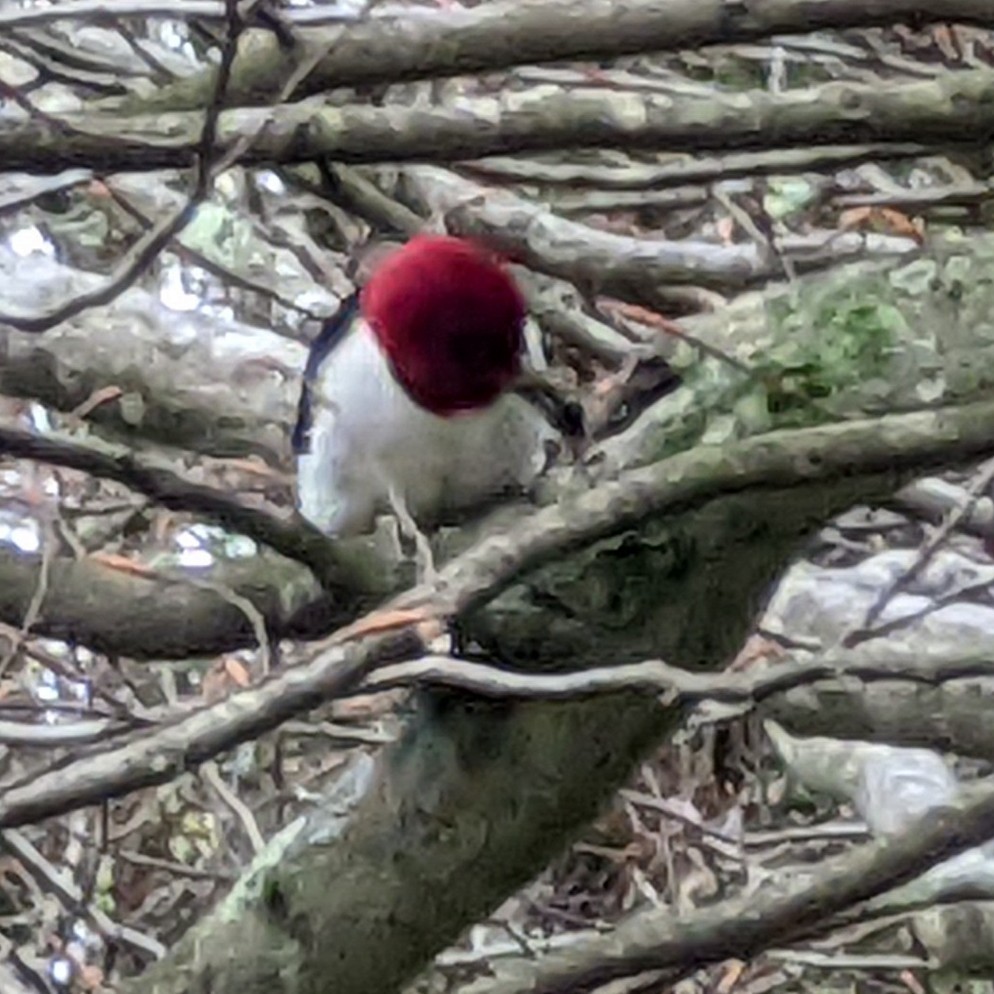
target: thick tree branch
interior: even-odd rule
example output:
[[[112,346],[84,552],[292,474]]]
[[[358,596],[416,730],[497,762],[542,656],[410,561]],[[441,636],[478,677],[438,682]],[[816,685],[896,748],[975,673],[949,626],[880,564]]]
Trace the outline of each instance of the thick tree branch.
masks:
[[[301,88],[301,95],[339,88],[486,71],[524,64],[581,59],[604,59],[653,51],[672,51],[709,44],[729,44],[779,34],[794,34],[836,28],[889,24],[910,19],[917,24],[933,21],[993,24],[994,15],[984,0],[871,0],[862,4],[844,0],[821,0],[816,4],[795,0],[765,0],[762,5],[730,4],[725,0],[581,0],[571,3],[536,0],[508,0],[474,8],[410,12],[351,24],[335,32],[304,32],[307,49],[324,47],[325,56]],[[238,61],[230,90],[236,103],[263,101],[277,90],[291,60],[272,37],[263,37]],[[210,88],[210,74],[163,89],[153,100],[158,108],[202,107]]]
[[[215,654],[255,643],[255,633],[247,616],[222,593],[228,590],[250,602],[260,614],[272,636],[312,638],[324,633],[349,610],[322,598],[321,591],[308,570],[278,557],[266,555],[245,560],[216,563],[207,574],[214,589],[159,574],[144,575],[115,569],[91,559],[56,558],[48,564],[48,583],[41,609],[31,628],[32,633],[87,646],[95,650],[140,659],[176,659]],[[0,547],[0,618],[19,626],[37,592],[42,556],[21,553],[6,545]]]
[[[425,212],[443,214],[449,232],[480,239],[533,269],[574,283],[590,294],[603,294],[664,309],[667,289],[675,284],[689,284],[733,292],[782,274],[782,263],[754,244],[718,245],[701,241],[671,241],[661,238],[642,238],[598,230],[558,215],[509,191],[484,188],[447,170],[429,166],[406,166],[402,173],[405,191]],[[800,273],[866,256],[869,240],[880,253],[909,254],[918,250],[912,239],[878,238],[874,243],[858,232],[835,232],[825,239],[824,253],[810,252],[806,257],[782,247]]]
[[[987,720],[987,702],[994,689],[994,678],[958,673],[958,663],[938,651],[933,654],[917,650],[913,659],[907,659],[903,673],[872,686],[841,685],[836,681],[815,682],[801,691],[767,699],[760,708],[760,714],[786,727],[792,734],[837,737],[932,749],[989,761],[994,760],[994,731]],[[909,672],[916,681],[913,685],[903,678]]]
[[[358,805],[345,817],[335,803],[263,867],[237,901],[201,922],[144,981],[155,994],[187,992],[196,978],[210,978],[213,994],[267,994],[278,981],[291,994],[312,989],[333,970],[341,994],[395,991],[434,955],[538,873],[625,779],[635,763],[677,719],[677,713],[645,695],[621,692],[583,701],[488,706],[451,695],[418,711],[402,742],[387,747]],[[658,648],[680,665],[712,667],[737,648],[753,616],[753,600],[817,519],[853,501],[893,487],[889,474],[795,492],[733,501],[723,497],[698,513],[648,523],[628,545],[650,544],[654,558],[651,586]],[[515,595],[528,600],[530,580],[499,598],[489,608],[499,630],[513,629],[517,619]],[[547,626],[539,658],[547,664],[587,663],[589,656],[554,655],[561,644],[557,625]],[[588,559],[558,563],[554,573],[564,585],[588,570]],[[627,621],[632,609],[628,593],[612,612],[614,633]],[[446,881],[426,903],[426,880]],[[600,543],[600,554],[611,558],[615,544]],[[471,636],[479,630],[479,618],[467,618]],[[630,577],[633,549],[623,556]],[[275,895],[274,903],[258,901],[257,895]],[[292,978],[285,971],[288,960],[296,965]]]
[[[994,72],[984,69],[948,73],[930,80],[882,86],[839,82],[776,94],[763,91],[709,93],[706,97],[589,90],[565,91],[543,88],[461,100],[458,107],[317,106],[307,103],[228,111],[221,115],[219,139],[224,153],[252,141],[239,158],[246,163],[294,163],[326,157],[349,164],[415,160],[452,161],[525,151],[591,147],[665,149],[669,151],[707,151],[867,142],[974,143],[994,127]],[[188,167],[197,153],[200,119],[194,112],[163,112],[151,115],[69,114],[59,118],[74,134],[55,133],[37,120],[14,123],[0,131],[0,167],[48,174],[81,164],[108,171],[135,171]]]
[[[510,532],[491,535],[441,569],[435,583],[400,596],[394,603],[399,609],[426,605],[439,616],[464,614],[479,606],[481,590],[488,600],[524,573],[610,535],[628,530],[651,517],[686,515],[723,496],[770,491],[783,492],[818,481],[826,485],[854,476],[889,475],[896,481],[936,465],[963,463],[994,452],[994,401],[983,401],[968,405],[831,424],[813,428],[769,432],[728,445],[698,446],[642,469],[631,470],[578,495],[563,496],[558,503],[520,520]]]

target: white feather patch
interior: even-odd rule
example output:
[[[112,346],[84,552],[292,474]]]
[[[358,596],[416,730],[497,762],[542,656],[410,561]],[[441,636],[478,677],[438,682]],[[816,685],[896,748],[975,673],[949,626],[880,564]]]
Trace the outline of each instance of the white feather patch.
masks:
[[[517,395],[505,395],[486,410],[444,418],[427,411],[413,402],[395,380],[384,356],[367,326],[361,321],[324,361],[313,387],[313,415],[309,452],[297,458],[297,499],[301,513],[324,532],[342,536],[361,533],[372,527],[376,513],[388,508],[390,487],[394,487],[415,519],[421,522],[447,510],[465,510],[496,496],[507,488],[527,486],[545,466],[545,443],[556,435],[539,413]]]

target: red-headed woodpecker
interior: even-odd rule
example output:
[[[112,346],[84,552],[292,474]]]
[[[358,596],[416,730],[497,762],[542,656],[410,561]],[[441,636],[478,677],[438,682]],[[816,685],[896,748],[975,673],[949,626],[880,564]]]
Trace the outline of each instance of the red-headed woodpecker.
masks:
[[[294,440],[297,463],[297,501],[302,514],[325,533],[342,536],[368,531],[377,512],[390,508],[428,523],[446,511],[466,510],[508,490],[525,488],[545,466],[547,441],[556,437],[547,417],[512,390],[520,380],[526,311],[524,300],[507,270],[482,247],[457,237],[418,235],[377,265],[362,290],[347,300],[316,339],[308,359]]]

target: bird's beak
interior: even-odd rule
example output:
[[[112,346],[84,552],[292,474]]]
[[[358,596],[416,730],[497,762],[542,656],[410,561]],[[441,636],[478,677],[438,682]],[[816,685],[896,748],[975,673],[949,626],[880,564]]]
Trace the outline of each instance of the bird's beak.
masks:
[[[552,427],[560,433],[571,448],[581,447],[587,439],[586,421],[583,408],[580,404],[564,395],[563,391],[535,370],[524,367],[511,387],[512,391],[521,396],[539,410]]]

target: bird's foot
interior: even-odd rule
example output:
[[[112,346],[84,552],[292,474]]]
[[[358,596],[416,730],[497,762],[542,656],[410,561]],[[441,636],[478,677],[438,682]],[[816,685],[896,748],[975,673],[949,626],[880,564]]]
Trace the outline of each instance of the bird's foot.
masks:
[[[418,527],[404,499],[392,483],[389,488],[389,500],[404,535],[414,541],[417,578],[418,585],[434,585],[438,575],[431,546],[426,536]]]

